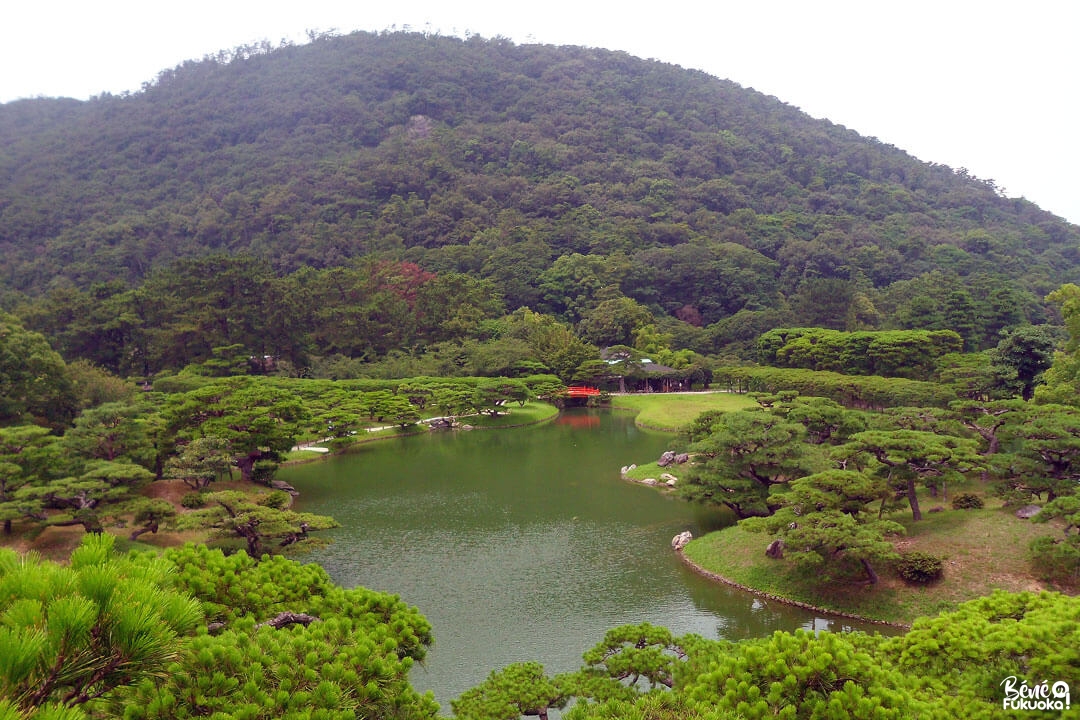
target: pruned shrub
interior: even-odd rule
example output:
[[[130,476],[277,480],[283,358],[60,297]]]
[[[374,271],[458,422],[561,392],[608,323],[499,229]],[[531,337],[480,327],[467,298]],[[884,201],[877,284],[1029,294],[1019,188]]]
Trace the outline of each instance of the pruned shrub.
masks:
[[[984,502],[981,496],[971,493],[961,493],[954,497],[951,504],[953,509],[982,509],[984,506]]]
[[[921,552],[904,553],[897,563],[897,569],[902,578],[909,583],[924,584],[934,582],[942,576],[944,568],[944,562],[942,558]]]
[[[1080,584],[1080,536],[1074,534],[1064,539],[1060,539],[1048,536],[1039,537],[1032,541],[1029,549],[1033,567],[1039,576],[1045,580],[1075,586]]]
[[[292,498],[287,492],[280,490],[275,490],[257,499],[257,503],[262,506],[277,509],[283,509],[291,505]]]
[[[204,507],[205,503],[204,494],[199,492],[188,492],[182,496],[180,503],[182,507],[189,509],[196,509]]]

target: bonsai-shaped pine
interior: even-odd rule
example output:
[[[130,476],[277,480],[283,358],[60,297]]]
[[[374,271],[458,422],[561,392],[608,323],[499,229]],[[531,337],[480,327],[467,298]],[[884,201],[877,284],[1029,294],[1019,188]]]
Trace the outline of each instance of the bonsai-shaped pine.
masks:
[[[87,532],[102,533],[105,517],[126,513],[128,503],[136,499],[136,491],[153,480],[153,474],[141,466],[129,462],[96,460],[87,463],[79,476],[62,477],[24,487],[15,493],[14,503],[22,515],[47,525],[58,526],[82,525]]]
[[[820,567],[843,557],[860,562],[870,584],[879,580],[873,566],[874,561],[895,559],[898,555],[886,536],[904,533],[904,527],[892,521],[881,520],[869,505],[879,503],[891,493],[884,481],[859,472],[844,470],[830,470],[805,477],[791,483],[790,491],[782,495],[783,507],[769,518],[755,518],[744,521],[743,526],[751,530],[778,533],[792,551],[788,556],[797,563],[813,567]]]
[[[688,447],[696,458],[679,490],[684,497],[710,504],[728,506],[740,519],[772,515],[776,505],[774,489],[826,466],[822,450],[805,442],[806,430],[802,424],[788,422],[765,411],[736,411],[725,413],[695,430],[702,437]]]
[[[574,695],[598,700],[629,699],[634,697],[644,681],[650,689],[674,687],[676,669],[688,656],[683,644],[696,637],[676,638],[669,629],[647,623],[641,624],[620,626],[607,631],[604,640],[583,654],[584,666],[578,672],[564,676],[563,685],[572,689]]]
[[[550,709],[564,707],[569,697],[557,679],[549,679],[540,663],[530,661],[512,664],[501,670],[492,672],[483,683],[467,691],[451,703],[454,715],[462,720],[517,720],[521,715],[535,716],[542,720],[547,720]]]
[[[229,443],[222,438],[211,436],[195,438],[178,448],[178,454],[166,461],[163,476],[170,479],[180,479],[193,490],[201,490],[222,477],[231,474],[233,460]]]
[[[905,494],[915,522],[921,520],[922,515],[917,496],[917,486],[920,482],[930,485],[943,485],[951,478],[959,478],[963,473],[982,469],[982,461],[976,450],[976,441],[945,434],[916,430],[901,429],[897,430],[871,430],[853,434],[849,442],[835,449],[833,455],[835,459],[849,469],[864,470],[886,480]]]
[[[162,442],[181,443],[203,437],[215,437],[225,441],[230,449],[233,463],[239,470],[244,481],[251,482],[257,479],[259,463],[274,463],[295,444],[295,440],[308,413],[301,399],[294,394],[283,391],[260,379],[238,376],[169,398],[162,413],[164,424]]]
[[[292,551],[305,550],[324,544],[327,540],[311,536],[312,532],[338,527],[338,523],[331,517],[273,507],[273,493],[262,495],[255,499],[245,493],[234,491],[207,493],[205,499],[208,507],[183,515],[178,524],[183,528],[196,528],[209,529],[213,537],[220,540],[243,540],[248,555],[256,559],[267,553],[281,552],[286,547]]]

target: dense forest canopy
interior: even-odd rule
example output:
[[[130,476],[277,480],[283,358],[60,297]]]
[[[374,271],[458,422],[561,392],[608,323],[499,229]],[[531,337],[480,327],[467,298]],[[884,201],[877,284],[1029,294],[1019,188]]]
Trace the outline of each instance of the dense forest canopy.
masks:
[[[51,339],[68,360],[82,351],[55,338],[77,316],[98,356],[89,358],[117,372],[155,372],[191,361],[151,347],[166,327],[207,333],[208,315],[248,316],[189,351],[198,359],[209,359],[212,347],[240,343],[249,354],[297,357],[311,351],[368,359],[437,341],[491,338],[480,324],[522,307],[553,315],[596,344],[631,343],[644,311],[678,348],[745,355],[759,334],[776,326],[846,329],[954,329],[971,349],[995,346],[1002,327],[1046,320],[1045,294],[1073,278],[1080,259],[1080,229],[967,173],[932,164],[724,79],[619,52],[403,33],[321,35],[304,45],[243,47],[164,71],[140,92],[89,100],[31,99],[0,106],[0,303]],[[428,296],[465,298],[449,330],[426,329],[422,299],[407,293],[435,283]],[[207,270],[221,265],[229,280],[213,281]]]

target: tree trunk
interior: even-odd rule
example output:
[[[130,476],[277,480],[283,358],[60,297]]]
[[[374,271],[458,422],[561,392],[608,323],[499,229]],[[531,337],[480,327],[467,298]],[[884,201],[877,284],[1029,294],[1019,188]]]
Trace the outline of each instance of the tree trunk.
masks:
[[[756,508],[744,509],[740,503],[724,502],[723,504],[733,511],[739,520],[755,517],[769,517],[772,515],[767,508],[763,510]]]
[[[863,558],[861,562],[866,573],[870,584],[877,584],[879,579],[877,574],[867,559]]]
[[[159,528],[158,522],[152,522],[151,524],[133,531],[129,536],[129,540],[134,541],[140,536],[148,532],[156,534]]]
[[[915,479],[907,479],[907,496],[912,512],[914,521],[920,521],[922,516],[917,497],[916,490]]]
[[[248,556],[254,560],[258,561],[261,556],[260,537],[256,534],[244,534],[247,545]]]
[[[78,525],[84,526],[84,532],[91,533],[100,534],[104,532],[103,526],[98,518],[96,516],[88,518],[75,519],[53,522],[49,524],[56,527],[66,527]]]
[[[261,451],[257,450],[240,457],[235,460],[235,464],[240,471],[242,482],[252,482],[254,466],[256,462],[262,455]]]
[[[289,625],[296,624],[301,624],[307,626],[314,622],[319,620],[319,618],[305,613],[281,612],[272,619],[262,622],[256,625],[256,629],[263,626],[269,626],[275,629],[280,629]]]
[[[12,531],[12,519],[9,518],[4,520],[3,525],[3,531],[4,535],[11,535]]]

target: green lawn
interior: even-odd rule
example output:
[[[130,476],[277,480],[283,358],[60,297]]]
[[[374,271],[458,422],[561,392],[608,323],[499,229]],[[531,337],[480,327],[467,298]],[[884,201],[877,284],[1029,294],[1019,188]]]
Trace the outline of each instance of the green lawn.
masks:
[[[503,408],[498,416],[494,417],[487,415],[475,415],[459,418],[462,423],[479,428],[513,427],[534,424],[555,418],[559,412],[558,408],[548,403],[537,401],[531,401],[520,407],[517,403],[510,403]]]
[[[303,449],[298,450],[292,450],[284,454],[281,460],[282,463],[293,463],[314,461],[325,457],[327,453]]]
[[[888,567],[877,568],[882,580],[875,586],[860,584],[857,577],[822,579],[822,574],[802,572],[785,560],[769,560],[763,552],[771,538],[766,534],[750,533],[736,525],[694,540],[685,550],[687,558],[705,569],[737,583],[786,598],[875,619],[908,623],[917,617],[954,609],[959,603],[991,593],[995,588],[1010,591],[1039,590],[1046,586],[1033,573],[1026,550],[1035,537],[1056,533],[1056,527],[1020,520],[997,503],[983,510],[953,510],[947,507],[939,513],[924,513],[934,502],[927,498],[922,522],[911,522],[909,511],[892,517],[907,527],[907,535],[896,542],[901,552],[917,550],[946,558],[944,578],[929,586],[908,585]]]
[[[722,392],[692,393],[687,394],[667,393],[624,395],[613,396],[610,401],[613,408],[630,410],[637,413],[635,421],[640,427],[670,432],[676,432],[688,424],[703,412],[710,410],[722,410],[727,411],[745,409],[758,406],[754,400],[746,396]]]

